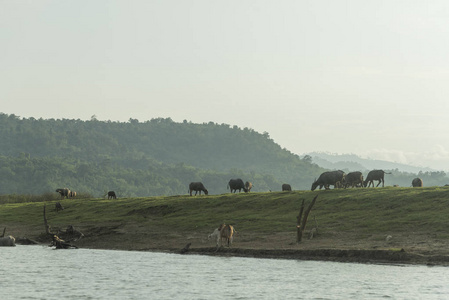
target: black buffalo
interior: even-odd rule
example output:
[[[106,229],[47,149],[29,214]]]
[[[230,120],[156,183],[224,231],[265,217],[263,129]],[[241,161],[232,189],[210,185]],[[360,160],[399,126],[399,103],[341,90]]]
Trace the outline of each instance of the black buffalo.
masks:
[[[373,188],[374,186],[374,181],[379,181],[376,187],[378,187],[382,182],[382,187],[384,187],[384,175],[386,174],[390,174],[392,173],[388,173],[382,170],[373,170],[368,173],[368,174],[365,181],[364,182],[364,186],[366,187],[370,187],[372,183]]]
[[[318,179],[313,182],[311,190],[314,191],[318,186],[322,187],[324,185],[325,189],[329,189],[329,185],[334,185],[335,188],[340,186],[341,183],[345,174],[343,171],[339,170],[335,171],[331,171],[325,172],[320,175]]]
[[[349,186],[353,187],[357,187],[360,183],[360,186],[363,186],[363,176],[361,172],[357,171],[353,172],[351,172],[345,175],[343,179],[343,184],[345,188],[349,187]]]
[[[208,191],[205,187],[202,182],[192,182],[189,184],[189,188],[190,196],[192,196],[192,191],[195,191],[195,194],[196,196],[199,191],[200,196],[202,191],[206,195],[208,195]]]
[[[239,194],[243,188],[244,192],[248,192],[248,190],[246,188],[242,179],[238,178],[239,179],[231,179],[228,184],[227,189],[228,187],[231,191],[231,193],[234,192],[234,193],[238,190],[239,190]]]
[[[282,191],[292,191],[292,189],[290,184],[282,184]]]
[[[108,199],[117,199],[116,194],[114,191],[110,191],[106,194],[108,195]]]
[[[67,188],[58,188],[60,189],[56,189],[56,193],[57,191],[61,196],[63,198],[68,198],[70,195],[71,191]]]
[[[423,187],[423,182],[421,178],[414,178],[412,181],[412,186],[415,187]]]

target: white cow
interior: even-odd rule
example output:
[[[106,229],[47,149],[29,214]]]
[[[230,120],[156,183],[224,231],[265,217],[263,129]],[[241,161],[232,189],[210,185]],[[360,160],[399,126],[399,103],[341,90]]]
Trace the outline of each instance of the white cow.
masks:
[[[220,230],[219,232],[218,228],[214,228],[216,229],[210,234],[209,234],[208,238],[209,240],[215,237],[217,241],[216,244],[217,242],[217,247],[220,239]]]
[[[12,236],[7,236],[5,237],[0,237],[0,246],[16,246],[15,243],[15,238]]]

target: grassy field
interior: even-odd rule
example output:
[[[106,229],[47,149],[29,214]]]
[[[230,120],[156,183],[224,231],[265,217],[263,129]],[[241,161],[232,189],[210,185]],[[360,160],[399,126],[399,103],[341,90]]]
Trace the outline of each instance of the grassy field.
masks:
[[[148,231],[160,230],[166,232],[196,232],[203,234],[210,232],[221,223],[233,224],[238,231],[255,233],[272,234],[296,231],[296,218],[303,198],[307,206],[317,193],[318,198],[309,218],[309,227],[314,225],[313,218],[316,219],[320,233],[324,235],[330,232],[357,232],[360,236],[377,235],[381,236],[390,232],[428,233],[443,239],[449,239],[449,188],[443,187],[413,188],[398,188],[388,187],[381,188],[336,190],[257,193],[226,194],[211,196],[181,196],[138,198],[126,198],[111,200],[94,198],[59,200],[66,209],[58,213],[54,210],[55,200],[40,202],[8,203],[0,205],[0,228],[7,227],[7,234],[30,237],[44,231],[43,220],[43,206],[47,204],[47,217],[51,226],[63,228],[70,224],[87,231],[96,227],[133,225]]]

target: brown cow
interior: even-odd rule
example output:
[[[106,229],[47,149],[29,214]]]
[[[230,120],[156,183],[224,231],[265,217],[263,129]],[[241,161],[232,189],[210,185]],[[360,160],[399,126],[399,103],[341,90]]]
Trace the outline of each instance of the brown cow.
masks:
[[[250,191],[253,186],[254,185],[250,182],[246,181],[245,183],[245,187],[248,193],[249,191],[250,193]]]
[[[220,244],[223,245],[223,241],[224,239],[227,244],[229,248],[230,247],[233,241],[234,229],[235,228],[231,225],[222,224],[218,227],[218,231],[220,232]],[[218,242],[217,245],[218,247]]]
[[[106,194],[108,195],[108,199],[117,199],[116,194],[114,191],[110,191]]]

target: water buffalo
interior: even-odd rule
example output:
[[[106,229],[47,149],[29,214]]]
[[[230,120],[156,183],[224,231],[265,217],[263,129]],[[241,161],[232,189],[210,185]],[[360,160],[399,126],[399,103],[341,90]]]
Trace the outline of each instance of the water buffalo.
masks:
[[[192,191],[195,191],[195,194],[196,196],[199,191],[200,196],[202,191],[206,195],[208,195],[208,191],[205,187],[202,182],[192,182],[189,184],[189,188],[190,196],[192,196]]]
[[[422,179],[418,178],[414,178],[412,181],[412,186],[415,187],[423,187],[423,183]]]
[[[362,187],[363,185],[363,176],[361,172],[357,171],[353,172],[351,172],[345,175],[342,182],[345,188],[349,187],[349,186],[353,187],[357,187],[359,183]]]
[[[364,186],[366,187],[370,187],[372,183],[373,188],[374,186],[374,181],[379,181],[376,187],[378,187],[382,182],[382,187],[384,187],[384,174],[390,174],[392,173],[388,173],[382,170],[373,170],[368,173],[368,174],[365,181],[364,182]]]
[[[106,194],[108,195],[108,199],[117,199],[116,194],[114,191],[110,191]]]
[[[292,191],[292,189],[290,184],[282,184],[282,191]]]
[[[7,236],[5,237],[0,237],[0,246],[16,246],[15,243],[15,238],[12,236]]]
[[[61,196],[63,198],[68,198],[69,196],[71,191],[67,188],[58,188],[60,189],[56,189],[56,193],[57,191]]]
[[[245,183],[245,187],[248,193],[249,191],[250,193],[250,191],[253,186],[254,185],[250,182],[246,181]]]
[[[231,190],[231,194],[233,191],[234,193],[238,190],[239,190],[239,194],[243,188],[244,192],[248,192],[248,190],[246,188],[242,179],[238,178],[239,179],[231,179],[228,184],[227,188]]]
[[[325,189],[329,189],[329,185],[334,185],[334,187],[338,187],[341,183],[345,174],[343,171],[339,170],[335,171],[331,171],[325,172],[320,175],[318,179],[313,182],[311,190],[314,191],[318,186],[322,187],[323,185]]]

